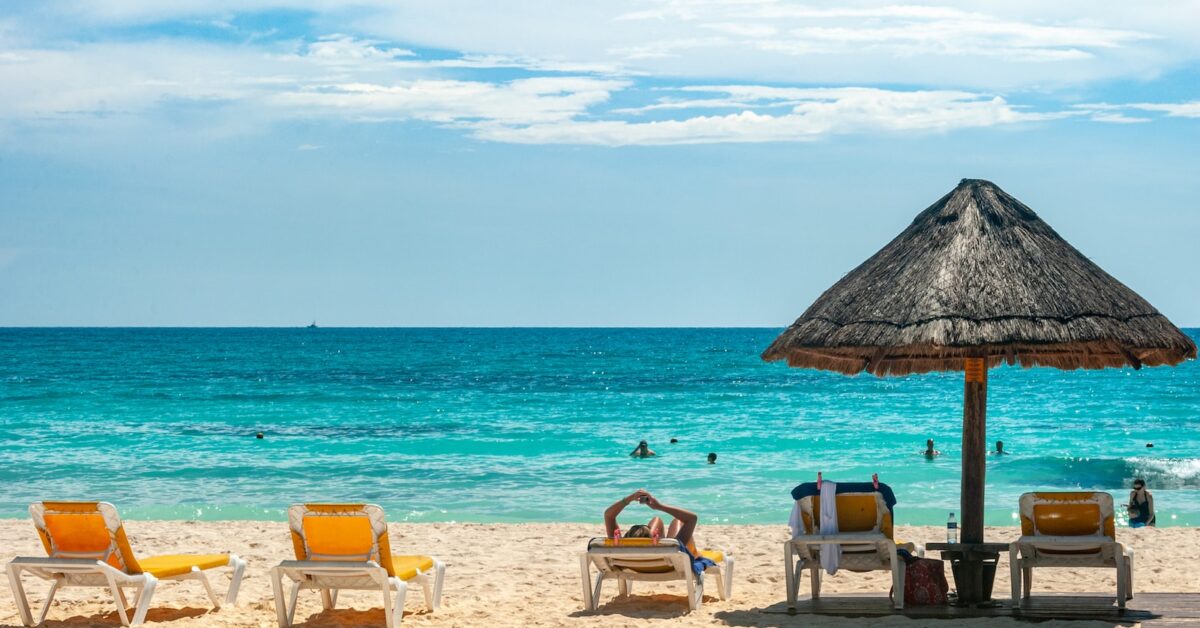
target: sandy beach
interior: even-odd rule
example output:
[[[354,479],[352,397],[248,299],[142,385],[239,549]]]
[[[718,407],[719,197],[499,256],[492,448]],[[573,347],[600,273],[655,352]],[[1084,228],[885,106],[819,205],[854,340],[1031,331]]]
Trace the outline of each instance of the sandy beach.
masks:
[[[699,612],[687,614],[682,583],[639,583],[630,599],[616,599],[616,584],[606,584],[603,607],[596,613],[582,612],[578,555],[588,538],[602,533],[598,525],[578,524],[390,524],[392,542],[396,552],[420,551],[435,554],[447,564],[443,607],[431,615],[423,610],[419,593],[408,598],[405,626],[613,626],[636,625],[689,626],[863,625],[869,621],[767,615],[757,611],[784,599],[781,545],[787,534],[786,526],[702,526],[698,535],[703,545],[730,549],[736,557],[733,600],[721,601],[711,594]],[[137,554],[233,551],[247,560],[248,568],[237,606],[211,613],[200,585],[193,583],[165,583],[157,590],[147,625],[239,627],[275,625],[268,569],[292,552],[284,522],[128,521],[125,526]],[[1139,592],[1200,592],[1200,528],[1120,529],[1119,539],[1136,549],[1136,585]],[[303,593],[296,620],[310,626],[382,625],[382,612],[375,597],[347,591],[334,612],[322,612],[316,593]],[[95,589],[68,589],[60,593],[47,625],[119,625],[110,602]],[[1034,592],[1109,592],[1115,590],[1114,574],[1109,570],[1039,570]],[[41,556],[43,551],[29,520],[0,520],[0,559],[6,562],[15,555]],[[826,578],[824,591],[885,596],[890,583],[886,574],[842,574]],[[934,542],[945,534],[939,527],[897,527],[897,537],[918,542]],[[20,625],[5,582],[0,625]],[[988,539],[1008,540],[1017,536],[1017,528],[994,528],[987,531]],[[1007,563],[1004,559],[995,586],[999,597],[1008,591]],[[896,617],[873,624],[922,625],[920,621]],[[46,585],[27,581],[30,594],[40,600]],[[223,588],[229,580],[220,574],[215,585]]]

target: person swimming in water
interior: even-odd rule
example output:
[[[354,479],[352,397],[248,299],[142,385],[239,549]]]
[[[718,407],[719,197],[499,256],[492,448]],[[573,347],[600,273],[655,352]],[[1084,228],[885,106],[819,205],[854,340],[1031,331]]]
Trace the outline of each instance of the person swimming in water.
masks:
[[[926,448],[923,454],[926,458],[931,459],[941,454],[941,452],[936,450],[934,446],[934,439],[928,439],[926,444]]]
[[[646,458],[658,455],[653,450],[649,449],[647,441],[642,440],[635,449],[631,452],[630,456],[637,458]]]
[[[992,455],[1006,455],[1009,453],[1004,450],[1004,446],[1003,441],[996,441],[995,449],[992,453]]]
[[[717,459],[717,455],[714,451],[714,453],[709,453],[707,456],[707,460],[708,464],[716,464]]]
[[[640,489],[628,496],[617,501],[607,508],[604,513],[604,520],[607,538],[613,538],[614,531],[618,529],[617,517],[629,504],[640,503],[652,509],[670,515],[673,519],[669,526],[664,529],[664,522],[660,517],[654,516],[645,524],[634,524],[625,531],[621,538],[652,538],[657,534],[661,538],[673,538],[683,543],[694,555],[697,551],[693,539],[698,520],[696,513],[660,502],[646,490]]]
[[[1152,493],[1145,488],[1145,482],[1142,478],[1138,478],[1134,480],[1127,508],[1130,516],[1129,523],[1134,528],[1147,526],[1154,527],[1156,518]]]

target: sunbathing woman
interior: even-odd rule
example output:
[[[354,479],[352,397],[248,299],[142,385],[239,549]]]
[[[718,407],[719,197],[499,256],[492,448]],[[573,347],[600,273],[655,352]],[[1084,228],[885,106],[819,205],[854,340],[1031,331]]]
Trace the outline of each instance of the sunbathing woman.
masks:
[[[655,515],[646,525],[639,524],[633,525],[623,534],[623,538],[652,538],[657,530],[659,538],[673,538],[679,540],[695,554],[697,550],[693,540],[693,536],[699,516],[690,511],[661,503],[647,491],[640,489],[609,506],[604,513],[604,519],[607,537],[611,538],[618,527],[617,516],[629,505],[636,502],[647,506],[652,509],[671,515],[673,519],[669,527],[664,530],[663,520]]]

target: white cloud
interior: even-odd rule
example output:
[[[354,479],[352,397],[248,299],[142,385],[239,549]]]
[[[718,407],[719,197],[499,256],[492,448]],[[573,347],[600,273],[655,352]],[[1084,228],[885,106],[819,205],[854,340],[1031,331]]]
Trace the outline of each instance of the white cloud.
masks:
[[[682,29],[697,36],[649,38],[608,33],[611,46],[594,55],[571,45],[539,49],[540,27],[528,46],[514,44],[504,51],[423,56],[412,51],[425,42],[402,40],[405,46],[343,33],[302,40],[250,41],[234,44],[179,38],[108,41],[37,46],[0,43],[0,122],[59,126],[129,122],[182,108],[188,110],[187,125],[227,117],[219,126],[232,131],[257,128],[276,120],[321,118],[369,122],[415,120],[456,128],[486,141],[612,145],[800,141],[848,133],[938,132],[1051,120],[1075,115],[1104,123],[1136,123],[1163,116],[1200,118],[1200,102],[1075,105],[1063,111],[1027,108],[991,89],[915,89],[848,86],[844,76],[828,87],[788,87],[748,81],[726,85],[657,86],[638,74],[639,69],[659,67],[657,59],[685,65],[730,46],[789,55],[815,55],[837,66],[839,55],[886,54],[891,62],[880,67],[941,58],[1016,56],[1014,63],[1051,64],[1078,62],[1162,39],[1134,29],[1075,23],[1038,24],[946,6],[857,5],[853,8],[796,6],[768,0],[706,0],[690,2],[656,2],[649,8],[623,12],[595,4],[597,31],[609,24],[663,23],[664,32]],[[125,13],[102,13],[107,4],[100,0],[96,19],[128,20],[171,13],[172,7],[127,5]],[[173,10],[204,12],[204,4],[183,4]],[[414,19],[428,19],[439,12],[429,8]],[[10,22],[0,22],[0,33],[15,32]],[[997,46],[981,52],[969,48]]]
[[[307,86],[302,89],[278,94],[269,99],[273,106],[315,114],[331,114],[371,121],[415,119],[446,123],[465,120],[485,120],[502,124],[528,124],[568,120],[607,100],[611,92],[627,86],[626,82],[578,77],[542,77],[498,83],[449,80],[417,80],[385,85],[365,83],[351,83]]]
[[[1200,59],[1200,39],[1194,36],[1200,20],[1200,1],[1164,0],[1152,3],[1098,3],[1088,0],[978,2],[965,0],[924,0],[917,4],[894,0],[858,0],[854,2],[765,0],[530,0],[519,3],[469,0],[409,3],[386,0],[175,0],[46,0],[25,15],[39,22],[24,30],[56,32],[54,21],[103,27],[188,19],[230,22],[238,13],[271,10],[313,12],[316,21],[362,38],[402,42],[407,46],[459,51],[479,59],[511,57],[548,60],[575,67],[618,67],[628,72],[677,77],[813,84],[945,85],[984,90],[1084,85],[1102,79],[1151,77]]]
[[[1092,119],[1108,122],[1134,122],[1151,121],[1148,117],[1127,117],[1121,112],[1135,111],[1161,113],[1169,117],[1200,118],[1200,100],[1193,101],[1172,103],[1156,103],[1140,102],[1120,104],[1104,103],[1081,104],[1072,106],[1077,110],[1089,112],[1094,112]]]
[[[1142,117],[1132,117],[1117,113],[1095,113],[1089,117],[1092,121],[1119,124],[1133,124],[1151,122],[1151,119]]]
[[[753,86],[689,87],[691,91],[721,92],[733,97],[756,101],[788,100],[792,110],[780,115],[764,114],[749,110],[719,116],[703,115],[680,119],[633,122],[618,120],[585,121],[574,119],[521,127],[485,124],[475,126],[475,135],[486,140],[525,143],[561,143],[606,145],[808,141],[832,134],[864,132],[939,131],[1046,120],[1073,114],[1024,112],[1008,104],[1004,99],[957,91],[921,91],[909,92],[867,88],[790,89]]]

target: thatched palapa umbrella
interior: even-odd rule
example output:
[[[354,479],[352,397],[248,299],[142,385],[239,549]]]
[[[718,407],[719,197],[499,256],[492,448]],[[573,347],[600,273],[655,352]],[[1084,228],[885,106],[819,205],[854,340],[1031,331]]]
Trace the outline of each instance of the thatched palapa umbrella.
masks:
[[[761,355],[767,361],[786,360],[789,365],[855,374],[865,370],[878,376],[954,370],[965,370],[961,495],[962,542],[983,542],[986,441],[985,425],[987,368],[1001,363],[1057,367],[1063,369],[1171,365],[1197,356],[1197,345],[1151,305],[1071,246],[1028,207],[989,181],[964,179],[955,189],[925,210],[894,240],[831,287]]]

